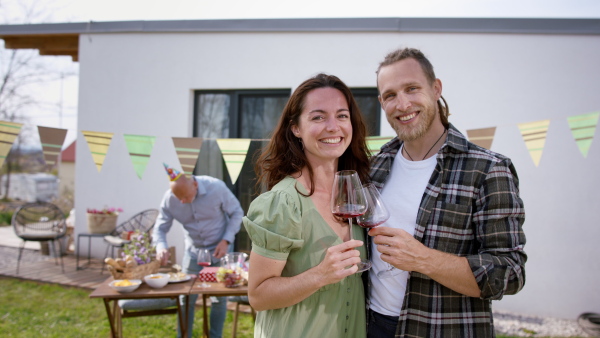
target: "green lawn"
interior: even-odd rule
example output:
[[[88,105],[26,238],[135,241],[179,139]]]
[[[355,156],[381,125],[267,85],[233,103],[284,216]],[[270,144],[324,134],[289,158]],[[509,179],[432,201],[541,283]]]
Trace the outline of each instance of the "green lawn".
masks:
[[[91,291],[52,284],[43,284],[11,278],[0,277],[0,330],[2,337],[106,337],[110,336],[110,330],[103,303],[101,299],[92,299],[88,297]],[[125,337],[172,337],[176,336],[177,318],[174,314],[159,316],[132,318],[123,319],[123,332]],[[242,313],[239,319],[237,336],[241,338],[252,337],[254,324],[251,315]],[[202,309],[197,307],[194,328],[194,337],[201,337],[202,323]],[[233,313],[229,311],[226,320],[223,337],[231,337]],[[516,338],[507,336],[498,336],[498,338]]]
[[[110,337],[110,329],[103,303],[101,299],[88,299],[91,291],[51,284],[40,284],[33,282],[0,277],[0,331],[4,337]],[[172,337],[176,336],[177,319],[175,315],[157,316],[123,319],[123,332],[125,337]],[[250,314],[242,313],[239,319],[237,336],[241,338],[253,336],[253,320]],[[201,337],[202,323],[202,308],[197,308],[194,327],[194,337]],[[231,337],[233,313],[229,310],[224,329],[223,337]]]

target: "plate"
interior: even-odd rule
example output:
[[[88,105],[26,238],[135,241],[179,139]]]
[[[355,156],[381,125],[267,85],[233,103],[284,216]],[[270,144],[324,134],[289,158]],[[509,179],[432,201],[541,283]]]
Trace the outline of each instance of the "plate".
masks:
[[[127,286],[115,286],[114,284],[118,282],[121,282],[123,280],[115,280],[113,281],[108,285],[116,291],[122,293],[126,293],[131,292],[135,290],[141,285],[142,281],[140,280],[133,279],[128,281],[132,282],[131,283],[131,285]]]
[[[184,278],[175,280],[171,279],[169,279],[169,283],[176,283],[183,282],[187,281],[191,279],[191,276],[190,275],[186,275]]]

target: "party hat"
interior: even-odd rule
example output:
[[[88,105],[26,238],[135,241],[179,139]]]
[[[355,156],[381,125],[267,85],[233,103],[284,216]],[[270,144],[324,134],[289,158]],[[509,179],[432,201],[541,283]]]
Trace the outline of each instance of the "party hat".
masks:
[[[170,179],[170,181],[175,181],[181,177],[182,175],[182,173],[175,169],[171,168],[165,163],[163,163],[163,164],[168,175]]]

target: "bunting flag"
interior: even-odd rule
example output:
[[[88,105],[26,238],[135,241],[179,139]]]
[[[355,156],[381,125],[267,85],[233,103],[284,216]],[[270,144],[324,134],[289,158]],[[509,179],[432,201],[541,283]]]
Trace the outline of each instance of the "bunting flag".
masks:
[[[55,165],[61,152],[64,141],[66,137],[67,131],[66,129],[54,128],[38,126],[38,131],[40,138],[44,159],[47,165],[51,167]]]
[[[244,163],[251,140],[252,139],[216,139],[217,143],[220,149],[232,182],[234,185],[238,178]]]
[[[596,112],[594,113],[585,114],[569,117],[568,118],[568,123],[572,132],[574,139],[585,159],[587,155],[593,139],[600,115],[600,112]]]
[[[491,147],[495,133],[496,127],[489,127],[491,128],[486,128],[467,130],[467,134],[469,141],[479,146],[487,149],[491,149]]]
[[[536,166],[538,166],[541,158],[546,138],[550,120],[542,120],[540,121],[525,123],[517,124],[520,130],[527,147],[534,162]]]
[[[98,172],[100,172],[113,136],[113,133],[100,132],[88,131],[82,131],[90,149],[91,155],[92,153],[93,160],[96,165]]]
[[[367,147],[370,153],[370,155],[374,155],[378,153],[382,146],[393,139],[393,137],[391,136],[370,136],[366,138]]]
[[[199,155],[202,144],[202,138],[182,138],[172,137],[173,143],[182,168],[185,174],[192,175],[196,165]]]
[[[5,160],[9,153],[12,146],[20,131],[23,124],[19,123],[10,122],[4,121],[0,121],[0,167],[2,166]]]
[[[155,142],[155,136],[132,135],[126,134],[124,136],[127,148],[135,170],[138,177],[141,179],[146,168]]]

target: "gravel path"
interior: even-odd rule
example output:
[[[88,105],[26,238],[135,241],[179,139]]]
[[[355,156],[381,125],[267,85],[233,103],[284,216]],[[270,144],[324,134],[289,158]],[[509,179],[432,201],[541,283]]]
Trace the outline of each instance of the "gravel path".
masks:
[[[11,247],[5,246],[0,246],[0,268],[12,266],[16,267],[18,256],[18,248]],[[22,255],[21,259],[21,263],[26,262],[37,262],[47,260],[52,257],[42,255],[39,250],[24,249]]]
[[[584,332],[575,320],[560,319],[547,317],[542,317],[522,315],[509,312],[498,311],[494,311],[494,324],[497,334],[507,335],[521,337],[592,337]]]
[[[498,334],[520,337],[592,337],[584,332],[580,327],[576,320],[571,320],[523,315],[510,312],[494,311],[494,325]],[[0,268],[11,266],[16,266],[18,254],[18,249],[13,247],[0,246]],[[34,250],[24,249],[21,262],[36,262],[51,259],[51,257],[42,255],[38,250]]]

